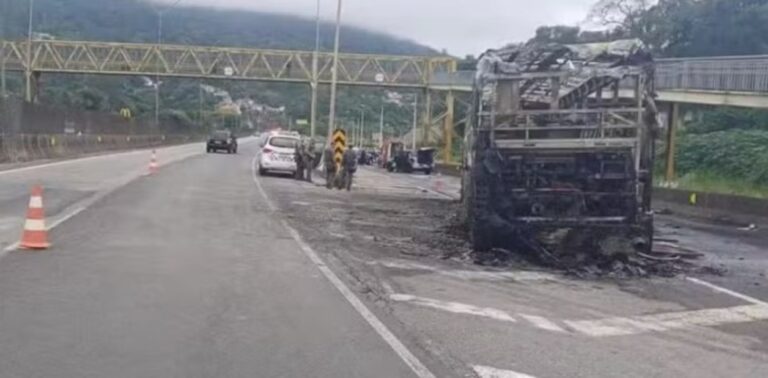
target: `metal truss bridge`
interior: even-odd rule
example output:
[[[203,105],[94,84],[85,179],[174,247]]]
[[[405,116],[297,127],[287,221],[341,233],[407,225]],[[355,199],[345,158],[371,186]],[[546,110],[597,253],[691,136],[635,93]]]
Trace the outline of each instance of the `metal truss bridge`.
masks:
[[[28,101],[32,101],[39,76],[46,73],[60,74],[125,75],[209,79],[243,80],[313,84],[312,63],[314,52],[233,47],[51,40],[15,41],[1,40],[0,45],[0,62],[5,70],[25,72],[27,80],[26,96]],[[433,84],[435,77],[451,76],[456,70],[456,59],[443,56],[408,56],[340,53],[338,64],[338,85],[367,86],[421,91],[424,101],[420,124],[423,131],[422,144],[434,144],[441,142],[444,146],[444,159],[450,160],[452,142],[455,132],[454,124],[465,120],[454,121],[454,102],[466,107],[467,103],[453,93],[453,89]],[[321,51],[318,55],[317,84],[331,84],[333,54]]]

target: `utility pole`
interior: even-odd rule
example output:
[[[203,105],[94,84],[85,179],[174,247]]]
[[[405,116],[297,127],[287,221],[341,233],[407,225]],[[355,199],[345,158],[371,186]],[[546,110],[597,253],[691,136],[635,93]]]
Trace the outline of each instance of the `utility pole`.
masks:
[[[361,119],[360,126],[358,132],[358,136],[357,141],[358,147],[362,147],[363,141],[364,132],[365,116],[365,112],[362,108],[360,111]]]
[[[318,65],[320,41],[320,0],[317,0],[316,13],[315,47],[312,60],[312,72],[311,95],[310,135],[313,141],[316,135],[317,111],[317,100],[319,80],[318,69]]]
[[[157,45],[156,52],[158,56],[158,60],[161,53],[162,36],[163,24],[163,17],[164,13],[170,10],[180,3],[181,0],[177,0],[172,4],[164,9],[156,10],[158,18],[157,31]],[[159,68],[158,66],[154,85],[155,87],[155,126],[158,130],[160,125],[159,122],[160,97],[159,95],[160,87]]]
[[[340,31],[342,8],[342,0],[338,0],[337,5],[336,27],[335,34],[334,50],[332,70],[331,91],[328,136],[328,141],[330,142],[333,130],[335,128],[336,108],[336,98],[338,74],[339,42],[340,44]]]
[[[160,108],[159,100],[160,102],[159,95],[160,86],[159,75],[159,66],[158,69],[158,73],[155,77],[154,87],[155,91],[155,100],[154,98],[155,106],[154,112],[155,128],[159,131],[159,106]],[[160,49],[162,41],[162,22],[163,14],[162,10],[157,12],[158,17],[157,40],[157,54],[160,55]]]
[[[6,68],[5,49],[3,48],[0,52],[0,95],[3,99],[7,97],[6,78]],[[2,9],[0,9],[0,24],[0,33],[2,33],[2,39],[6,41],[6,28],[7,22],[6,18],[7,12],[7,0],[0,0],[2,3]]]
[[[382,101],[380,113],[379,132],[379,137],[380,135],[379,142],[379,147],[380,151],[383,147],[383,140],[384,120],[384,102]]]
[[[198,121],[200,129],[202,130],[204,126],[203,125],[203,118],[202,114],[203,108],[203,96],[202,79],[201,79],[198,84],[198,107],[199,105],[198,114]]]
[[[32,78],[33,74],[32,69],[32,45],[33,23],[34,0],[29,0],[28,17],[29,15],[28,24],[27,47],[26,52],[27,54],[25,75],[26,79],[26,96],[25,100],[30,103],[33,101],[32,90]]]

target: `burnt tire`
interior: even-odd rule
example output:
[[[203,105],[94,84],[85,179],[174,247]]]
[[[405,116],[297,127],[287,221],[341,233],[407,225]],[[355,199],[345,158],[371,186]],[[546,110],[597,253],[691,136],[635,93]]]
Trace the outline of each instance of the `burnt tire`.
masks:
[[[466,186],[464,195],[465,201],[464,205],[466,214],[466,222],[469,233],[469,237],[473,250],[480,252],[485,252],[490,250],[494,247],[492,230],[489,230],[488,225],[485,219],[487,219],[489,210],[488,205],[488,188],[486,183],[477,180],[473,175],[469,174],[469,180],[466,180]]]

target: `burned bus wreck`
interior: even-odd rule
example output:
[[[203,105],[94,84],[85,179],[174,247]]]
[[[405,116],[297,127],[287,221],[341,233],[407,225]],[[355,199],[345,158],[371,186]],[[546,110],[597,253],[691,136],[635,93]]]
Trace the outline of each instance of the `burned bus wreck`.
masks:
[[[464,173],[462,179],[462,213],[468,227],[473,247],[480,251],[498,247],[523,246],[539,250],[554,259],[575,261],[587,254],[626,255],[649,250],[652,244],[653,224],[651,202],[654,132],[658,122],[653,89],[653,61],[636,40],[625,40],[608,43],[575,45],[518,46],[487,52],[479,62],[474,88],[472,128],[465,135]]]

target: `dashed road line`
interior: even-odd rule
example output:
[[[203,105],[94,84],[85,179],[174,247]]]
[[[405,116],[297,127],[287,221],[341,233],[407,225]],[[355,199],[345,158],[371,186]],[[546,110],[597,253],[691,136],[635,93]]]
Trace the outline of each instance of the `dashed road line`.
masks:
[[[499,309],[477,306],[469,304],[428,298],[405,294],[390,294],[390,299],[396,302],[402,302],[452,313],[478,316],[500,321],[516,323],[520,318],[536,328],[547,331],[559,333],[575,333],[590,337],[601,337],[634,335],[650,332],[661,332],[699,327],[708,327],[728,324],[745,323],[768,320],[768,306],[761,304],[754,304],[724,308],[684,311],[625,317],[614,317],[590,320],[567,320],[557,321],[536,315],[522,314],[512,314]],[[557,323],[562,321],[563,327]]]
[[[290,234],[299,247],[329,281],[374,330],[393,350],[416,375],[418,378],[436,378],[434,374],[400,341],[373,312],[370,311],[367,307],[325,263],[319,256],[303,239],[295,229],[288,224],[283,218],[281,222],[283,226]],[[271,210],[276,212],[277,208],[268,196],[256,174],[255,167],[256,158],[253,159],[252,166],[252,177],[260,193]]]
[[[472,367],[476,374],[481,378],[536,378],[530,375],[517,372],[516,371],[499,369],[487,366],[476,365]]]
[[[544,330],[563,333],[567,332],[566,330],[557,324],[553,321],[541,316],[524,314],[518,314],[519,316],[527,321],[536,327]]]
[[[509,322],[518,322],[515,318],[506,312],[498,309],[480,307],[463,303],[444,301],[405,294],[391,294],[389,299],[399,302],[407,302],[419,306],[437,309],[458,314],[474,315],[500,321]]]
[[[678,329],[699,327],[716,326],[728,324],[743,323],[768,320],[768,306],[760,305],[745,305],[735,307],[666,313],[629,317],[619,317],[595,320],[563,321],[570,327],[576,331],[587,336],[598,337],[631,335],[649,332],[660,332]]]
[[[527,282],[549,281],[553,282],[558,281],[555,275],[533,271],[492,271],[470,270],[460,270],[446,269],[435,266],[406,261],[386,260],[384,261],[372,261],[368,264],[375,265],[380,265],[390,269],[417,270],[428,271],[447,276],[468,280],[504,281]]]
[[[745,301],[751,303],[758,305],[768,306],[768,302],[763,301],[728,289],[719,286],[693,277],[686,277],[686,280],[690,282],[710,288],[714,291],[722,293]]]

